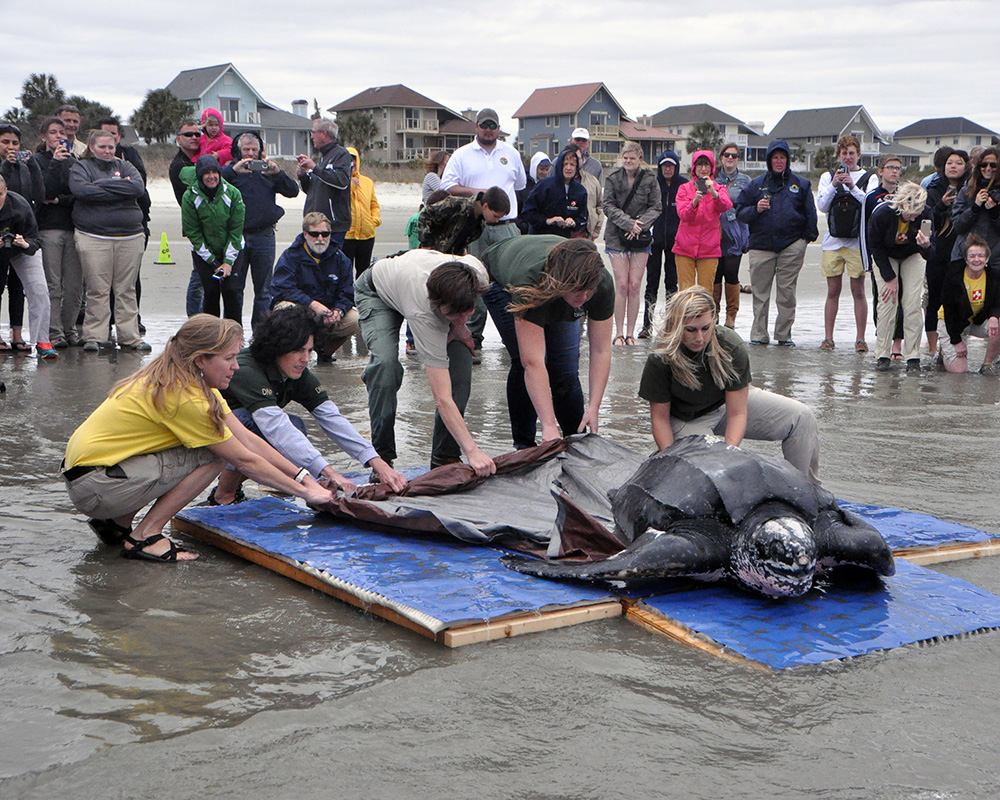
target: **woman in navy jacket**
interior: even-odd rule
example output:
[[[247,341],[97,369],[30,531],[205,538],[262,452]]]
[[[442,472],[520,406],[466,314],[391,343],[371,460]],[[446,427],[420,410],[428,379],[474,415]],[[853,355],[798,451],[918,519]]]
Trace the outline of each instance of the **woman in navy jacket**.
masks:
[[[576,180],[579,170],[578,158],[575,152],[564,150],[556,160],[552,174],[535,185],[525,204],[522,215],[529,225],[529,234],[552,234],[567,238],[580,231],[586,233],[588,217],[587,210],[587,192],[580,181]]]

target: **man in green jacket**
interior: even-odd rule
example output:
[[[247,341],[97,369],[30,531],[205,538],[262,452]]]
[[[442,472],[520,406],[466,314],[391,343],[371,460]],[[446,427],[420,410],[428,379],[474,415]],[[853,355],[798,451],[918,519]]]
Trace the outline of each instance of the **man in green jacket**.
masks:
[[[246,277],[243,231],[245,208],[240,190],[223,180],[217,158],[210,153],[199,158],[195,166],[196,180],[182,196],[182,222],[183,234],[190,242],[193,253],[193,260],[204,290],[204,312],[220,317],[220,296],[224,309],[224,316],[242,324],[243,291]]]

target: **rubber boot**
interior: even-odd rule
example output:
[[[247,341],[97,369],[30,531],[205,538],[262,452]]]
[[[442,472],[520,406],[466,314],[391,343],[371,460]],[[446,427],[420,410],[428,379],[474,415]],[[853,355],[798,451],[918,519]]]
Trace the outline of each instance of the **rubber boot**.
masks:
[[[735,328],[735,321],[740,305],[740,285],[725,283],[726,305],[726,327]]]
[[[722,283],[714,283],[712,293],[715,304],[717,315],[721,314]]]

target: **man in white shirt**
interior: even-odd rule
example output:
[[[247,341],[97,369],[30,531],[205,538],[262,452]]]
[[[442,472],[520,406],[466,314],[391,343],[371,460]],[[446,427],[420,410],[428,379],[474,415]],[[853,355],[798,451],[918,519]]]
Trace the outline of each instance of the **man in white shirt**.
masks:
[[[494,186],[501,188],[510,198],[510,212],[497,223],[486,226],[478,240],[469,244],[468,253],[478,257],[493,244],[521,234],[515,223],[519,210],[515,191],[525,188],[527,178],[520,155],[515,148],[497,139],[500,131],[497,112],[490,108],[482,108],[476,117],[476,140],[457,149],[449,160],[442,176],[442,187],[452,195],[463,197],[472,197]],[[486,318],[485,306],[481,300],[477,302],[476,311],[469,323],[475,345],[477,364],[481,347]]]
[[[825,307],[825,338],[820,346],[821,350],[834,350],[834,327],[840,299],[844,271],[848,272],[854,305],[856,328],[855,351],[861,353],[867,352],[868,348],[865,339],[868,309],[864,283],[865,265],[862,258],[860,240],[862,215],[866,189],[871,174],[858,167],[860,143],[854,135],[841,136],[838,142],[839,165],[833,170],[824,173],[820,180],[817,197],[817,209],[827,214],[828,228],[822,243],[822,273],[827,278],[828,292]]]
[[[594,176],[603,187],[603,167],[600,161],[595,158],[589,156],[590,136],[589,131],[585,128],[578,128],[573,131],[571,138],[572,142],[577,145],[580,149],[582,156],[580,163],[580,169],[585,171]]]

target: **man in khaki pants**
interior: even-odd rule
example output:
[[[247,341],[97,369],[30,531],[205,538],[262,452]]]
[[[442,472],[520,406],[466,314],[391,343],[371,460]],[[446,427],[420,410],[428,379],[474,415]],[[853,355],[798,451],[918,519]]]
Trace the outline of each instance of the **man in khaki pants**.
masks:
[[[774,283],[777,312],[774,334],[779,345],[792,346],[791,329],[795,319],[797,278],[803,264],[807,244],[818,239],[817,215],[809,181],[790,171],[789,145],[783,140],[774,140],[766,150],[767,172],[753,180],[741,193],[737,201],[737,218],[749,226],[749,264],[754,316],[750,337],[750,344],[763,345],[769,344],[768,323],[771,288]]]

